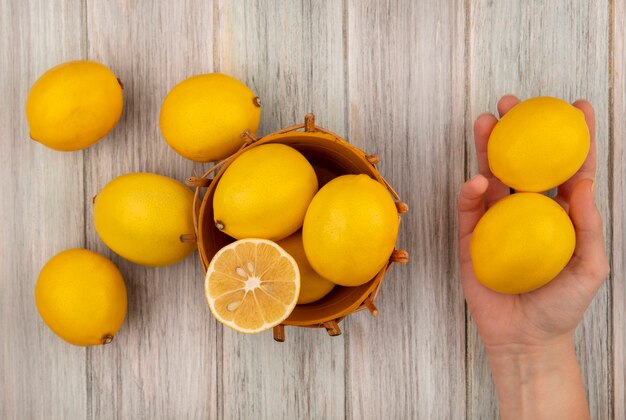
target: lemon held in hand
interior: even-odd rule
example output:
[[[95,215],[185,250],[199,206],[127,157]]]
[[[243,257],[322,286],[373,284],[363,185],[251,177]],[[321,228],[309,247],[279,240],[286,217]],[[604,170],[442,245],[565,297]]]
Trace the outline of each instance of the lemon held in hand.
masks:
[[[177,181],[164,176],[148,173],[131,173],[116,178],[106,185],[94,199],[94,220],[96,231],[104,243],[115,252],[126,259],[140,265],[153,266],[162,266],[176,263],[185,258],[196,249],[196,243],[182,242],[181,235],[194,233],[192,216],[193,194],[189,188]]]
[[[160,115],[160,126],[164,139],[177,153],[191,160],[202,162],[221,160],[234,153],[243,144],[242,133],[247,130],[254,134],[257,130],[260,118],[260,100],[246,85],[234,78],[224,74],[215,73],[194,76],[181,82],[170,91],[163,102]]]
[[[313,199],[306,214],[303,229],[303,244],[308,260],[317,273],[334,283],[345,286],[358,286],[369,281],[380,271],[390,258],[394,248],[399,226],[399,219],[396,207],[388,191],[379,183],[367,176],[368,175],[345,175],[334,179],[324,186]]]
[[[293,257],[297,263],[300,274],[300,280],[301,284],[299,297],[297,303],[300,304],[307,304],[319,300],[328,294],[334,288],[335,284],[319,275],[311,266],[306,256],[302,241],[302,233],[299,231],[277,243],[277,244]]]
[[[479,221],[472,235],[470,249],[474,274],[480,283],[497,292],[511,294],[525,293],[541,287],[553,279],[567,264],[573,254],[576,242],[575,233],[571,220],[563,208],[553,200],[541,194],[533,193],[515,193],[499,201],[488,210]]]
[[[505,114],[495,126],[488,141],[488,158],[490,168],[494,175],[505,184],[519,191],[532,192],[546,191],[561,184],[574,175],[584,162],[590,147],[590,137],[583,112],[570,104],[559,99],[550,97],[537,97],[521,102]]]
[[[26,113],[30,128],[30,137],[48,147],[60,151],[71,151],[83,149],[95,143],[107,134],[117,123],[122,113],[123,103],[122,86],[114,74],[104,65],[90,61],[72,61],[51,68],[36,81],[30,90],[26,104]]]
[[[64,340],[74,345],[83,346],[105,344],[111,341],[120,328],[125,318],[127,310],[127,294],[123,277],[115,265],[108,259],[94,252],[83,249],[69,249],[58,254],[48,261],[41,271],[35,289],[36,304],[41,317],[51,330]]]
[[[291,235],[301,227],[308,207],[318,188],[318,182],[314,169],[304,156],[294,148],[280,144],[265,144],[250,149],[238,156],[224,172],[217,185],[213,199],[214,218],[217,228],[235,238],[261,238],[276,241]]]

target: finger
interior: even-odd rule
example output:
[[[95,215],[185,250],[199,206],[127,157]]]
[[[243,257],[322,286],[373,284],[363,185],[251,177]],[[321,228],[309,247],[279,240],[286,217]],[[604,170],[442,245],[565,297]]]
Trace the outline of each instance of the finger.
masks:
[[[492,114],[488,113],[484,113],[477,118],[474,124],[474,136],[479,173],[488,178],[493,176],[490,170],[488,160],[488,151],[487,147],[490,134],[497,123],[496,117]]]
[[[509,194],[509,188],[496,178],[492,173],[489,167],[488,156],[488,142],[490,134],[497,123],[496,117],[488,112],[479,116],[474,123],[474,136],[478,165],[479,173],[485,177],[488,181],[489,185],[485,195],[485,201],[487,208],[497,201]]]
[[[500,117],[501,118],[512,108],[520,102],[519,98],[511,94],[507,94],[502,97],[498,102],[497,106]]]
[[[484,195],[488,186],[488,182],[484,176],[480,175],[476,175],[468,181],[462,185],[459,195],[458,202],[459,238],[463,238],[472,233],[477,223],[484,213]]]
[[[595,179],[596,167],[596,146],[595,119],[593,107],[587,100],[578,100],[572,104],[584,113],[585,119],[589,130],[590,140],[590,145],[588,154],[581,168],[567,181],[559,187],[556,199],[565,208],[567,208],[567,204],[570,200],[571,195],[574,188],[582,179]]]
[[[574,273],[581,274],[586,278],[595,289],[599,287],[608,273],[608,260],[606,256],[602,220],[594,201],[593,181],[588,178],[577,183],[571,195],[570,206],[570,215],[576,231],[576,246],[570,267]]]

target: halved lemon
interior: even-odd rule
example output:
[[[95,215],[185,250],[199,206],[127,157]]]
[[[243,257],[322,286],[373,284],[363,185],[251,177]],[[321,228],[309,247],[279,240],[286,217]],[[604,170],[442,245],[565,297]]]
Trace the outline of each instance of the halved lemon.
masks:
[[[209,265],[205,280],[205,292],[208,304],[215,318],[223,324],[239,332],[252,334],[267,330],[281,323],[291,314],[298,300],[300,289],[300,274],[296,261],[276,243],[262,239],[242,239],[226,246],[217,252]]]

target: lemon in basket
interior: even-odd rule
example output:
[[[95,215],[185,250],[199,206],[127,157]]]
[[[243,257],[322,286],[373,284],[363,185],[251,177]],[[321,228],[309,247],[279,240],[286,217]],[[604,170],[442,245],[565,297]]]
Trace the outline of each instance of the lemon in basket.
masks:
[[[236,158],[224,172],[217,185],[213,199],[213,205],[215,224],[218,229],[237,239],[250,238],[261,238],[277,241],[290,235],[301,228],[308,206],[318,189],[317,177],[314,169],[304,156],[295,149],[285,145],[270,143],[249,149]]]
[[[371,280],[387,263],[393,251],[398,233],[399,219],[396,207],[388,191],[381,184],[364,174],[340,176],[326,184],[313,199],[306,214],[303,229],[303,244],[308,260],[317,273],[336,284],[347,286],[358,286]]]
[[[300,276],[297,264],[293,258],[274,242],[261,239],[243,239],[227,245],[216,253],[208,267],[205,282],[205,292],[207,301],[212,313],[219,322],[237,331],[244,333],[257,333],[270,329],[284,321],[292,312],[297,302],[300,290]]]
[[[301,285],[300,292],[297,304],[305,304],[317,301],[330,293],[335,286],[335,284],[319,275],[311,266],[305,254],[302,239],[302,235],[301,230],[288,237],[278,242],[278,245],[291,255],[296,261],[300,271]]]
[[[260,117],[260,100],[245,84],[230,76],[218,73],[193,76],[176,85],[168,94],[163,102],[160,114],[160,126],[164,139],[177,153],[191,160],[202,162],[221,160],[234,153],[243,143],[241,135],[247,130],[254,134],[258,128]]]

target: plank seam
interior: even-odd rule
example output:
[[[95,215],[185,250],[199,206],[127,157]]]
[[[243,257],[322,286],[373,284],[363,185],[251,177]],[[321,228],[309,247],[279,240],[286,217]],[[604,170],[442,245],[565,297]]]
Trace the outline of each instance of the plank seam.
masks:
[[[349,17],[348,0],[343,0],[342,5],[342,37],[343,51],[344,91],[344,137],[348,138],[350,132],[349,93],[349,51],[348,47],[349,26]],[[350,369],[350,357],[349,334],[346,332],[344,340],[344,419],[348,419],[352,417],[351,408],[350,381],[351,380]],[[347,331],[347,319],[344,322]]]
[[[93,420],[93,379],[91,373],[92,353],[90,347],[85,347],[85,371],[86,399],[85,404],[86,414],[85,418],[89,420]],[[89,200],[87,197],[87,187],[86,183],[87,175],[88,149],[83,149],[81,154],[82,158],[82,167],[83,209],[83,247],[87,248],[87,244],[88,240],[87,236],[88,204]],[[81,3],[82,36],[84,41],[82,54],[85,59],[89,59],[89,40],[87,4],[87,0],[82,0]]]
[[[213,0],[213,14],[212,18],[213,30],[213,72],[219,72],[220,63],[219,35],[220,24],[219,13],[219,0]]]
[[[471,40],[471,0],[464,0],[464,21],[465,49],[464,54],[465,76],[465,98],[464,109],[465,119],[469,118],[469,128],[466,128],[464,142],[464,171],[465,179],[469,178],[470,171],[469,156],[469,148],[468,143],[471,139],[471,129],[472,125],[471,116]],[[464,340],[465,360],[465,418],[469,419],[471,411],[471,382],[469,340],[470,334],[467,302],[463,295],[464,309],[464,329],[465,335]]]
[[[223,357],[223,330],[218,323],[214,321],[215,335],[215,377],[215,387],[216,409],[215,414],[218,419],[224,419],[224,410],[223,395],[224,383],[223,366],[224,362]],[[220,26],[221,22],[220,17],[220,13],[219,0],[213,0],[212,22],[213,26],[213,72],[220,72],[220,66],[221,62],[220,57]]]
[[[608,200],[609,206],[608,210],[610,223],[609,227],[613,226],[614,214],[614,151],[615,147],[614,126],[614,119],[615,115],[614,110],[614,81],[615,75],[613,70],[615,41],[615,0],[609,0],[608,5],[609,22],[608,29],[608,107],[609,111],[608,120],[608,136],[609,144],[607,161],[608,167]],[[613,289],[614,279],[614,275],[612,269],[608,279],[608,289],[609,297],[607,307],[607,337],[609,350],[613,349],[614,343],[614,321],[613,317],[614,301],[614,293]],[[614,418],[615,406],[614,384],[615,379],[614,362],[614,356],[613,351],[609,351],[607,361],[609,378],[607,386],[609,402],[608,401],[609,418]],[[613,239],[613,230],[610,227],[607,231],[609,247],[610,252],[608,256],[609,260],[609,266],[613,268],[613,256],[617,251]]]

